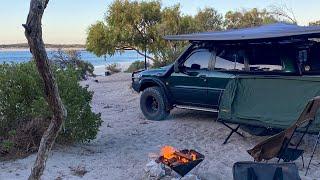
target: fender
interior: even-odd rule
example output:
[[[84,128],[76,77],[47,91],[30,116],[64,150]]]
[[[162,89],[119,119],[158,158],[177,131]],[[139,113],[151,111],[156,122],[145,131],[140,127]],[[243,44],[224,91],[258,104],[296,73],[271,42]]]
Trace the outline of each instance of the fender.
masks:
[[[170,106],[172,106],[173,102],[173,99],[171,94],[169,90],[165,84],[160,79],[151,77],[146,77],[142,79],[141,79],[139,83],[139,87],[138,88],[139,92],[143,90],[144,88],[145,90],[145,86],[150,87],[150,85],[152,86],[151,84],[155,85],[160,87],[162,91],[166,96],[169,102]],[[171,108],[171,107],[167,107],[170,108]]]

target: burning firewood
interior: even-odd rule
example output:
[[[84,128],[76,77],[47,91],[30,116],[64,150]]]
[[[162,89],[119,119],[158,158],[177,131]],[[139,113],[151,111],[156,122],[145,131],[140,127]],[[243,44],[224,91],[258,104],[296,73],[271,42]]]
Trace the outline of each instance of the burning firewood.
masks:
[[[156,162],[161,163],[167,166],[171,169],[173,170],[183,177],[186,174],[199,164],[201,162],[204,160],[204,155],[201,154],[193,150],[182,150],[180,151],[170,146],[164,146],[161,150],[160,156],[156,161]]]
[[[189,161],[195,160],[192,158],[192,154],[188,155],[190,154],[184,154],[180,152],[176,151],[175,153],[174,151],[174,155],[176,155],[176,156],[184,158],[188,160]]]

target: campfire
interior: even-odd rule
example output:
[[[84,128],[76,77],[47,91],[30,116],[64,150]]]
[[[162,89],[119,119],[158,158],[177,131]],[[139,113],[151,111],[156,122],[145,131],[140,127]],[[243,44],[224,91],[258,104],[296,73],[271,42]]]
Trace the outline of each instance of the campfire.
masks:
[[[204,160],[204,155],[203,155],[199,153],[194,150],[182,150],[180,151],[170,146],[165,146],[161,149],[160,156],[156,161],[163,164],[167,166],[171,169],[176,172],[183,177],[201,162]]]

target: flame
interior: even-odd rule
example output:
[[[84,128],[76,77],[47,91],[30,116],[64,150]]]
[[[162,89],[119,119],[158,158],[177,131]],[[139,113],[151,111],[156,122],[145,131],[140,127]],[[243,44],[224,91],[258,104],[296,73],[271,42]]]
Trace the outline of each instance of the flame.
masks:
[[[192,153],[191,152],[191,156],[193,161],[197,159],[196,154]]]
[[[173,147],[171,146],[163,146],[161,150],[160,155],[163,156],[166,161],[171,160],[182,163],[187,163],[192,160],[193,161],[197,159],[197,155],[195,153],[191,152],[187,153],[188,154],[183,154]],[[186,158],[186,157],[190,157],[191,158]]]
[[[176,149],[170,146],[164,146],[161,150],[161,154],[160,152],[161,156],[162,156],[166,159],[171,159],[175,157],[174,153],[177,151]]]

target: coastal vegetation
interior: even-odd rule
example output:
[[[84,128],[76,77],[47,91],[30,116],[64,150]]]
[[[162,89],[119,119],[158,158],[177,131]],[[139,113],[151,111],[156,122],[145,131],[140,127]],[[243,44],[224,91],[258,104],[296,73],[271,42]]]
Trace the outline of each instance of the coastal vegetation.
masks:
[[[94,66],[89,62],[87,62],[83,60],[82,59],[79,51],[75,50],[64,50],[58,49],[55,53],[54,51],[53,57],[50,59],[52,63],[56,66],[61,69],[65,69],[69,67],[70,68],[71,67],[75,69],[79,72],[79,80],[83,80],[87,79],[88,76],[95,76],[94,73]]]
[[[52,117],[52,112],[49,108],[44,96],[43,87],[43,83],[36,69],[35,61],[17,64],[13,63],[0,64],[0,119],[0,159],[6,159],[22,157],[36,151],[39,145],[42,135],[50,123],[50,117]],[[63,126],[63,130],[58,137],[58,142],[63,144],[77,142],[86,142],[95,138],[102,121],[100,115],[92,112],[90,104],[93,96],[93,92],[88,91],[87,87],[81,87],[78,80],[85,80],[89,76],[94,76],[93,72],[94,68],[92,64],[83,60],[78,50],[64,50],[58,49],[49,61],[55,77],[57,81],[61,97],[69,113]]]
[[[320,20],[317,21],[311,22],[308,24],[311,26],[319,26],[320,24]]]
[[[143,61],[136,61],[132,63],[125,72],[129,73],[133,73],[132,72],[140,70],[145,68],[145,62]],[[148,62],[147,67],[150,67],[150,65]]]
[[[162,7],[161,1],[140,1],[116,0],[108,7],[103,20],[91,25],[89,28],[86,44],[87,50],[99,56],[110,55],[114,55],[116,51],[133,50],[142,55],[146,54],[148,59],[151,60],[153,66],[158,67],[167,65],[173,62],[173,61],[187,44],[187,42],[178,42],[166,41],[162,38],[167,35],[183,34],[206,31],[214,31],[227,29],[251,27],[266,24],[282,21],[290,23],[296,23],[285,8],[259,9],[255,8],[247,10],[229,11],[223,15],[213,8],[209,7],[199,10],[197,14],[193,16],[182,14],[180,5],[178,4],[171,7]]]
[[[0,159],[6,159],[13,157],[19,157],[24,156],[36,151],[40,143],[41,137],[48,126],[53,115],[45,98],[43,87],[43,83],[38,72],[34,61],[31,62],[18,64],[4,64],[0,65],[0,110],[1,114],[0,119]],[[62,130],[59,134],[57,141],[60,143],[87,142],[95,138],[102,121],[99,114],[92,112],[90,104],[92,100],[93,92],[90,92],[87,87],[80,86],[78,81],[82,71],[69,65],[64,70],[53,64],[52,70],[57,81],[60,95],[67,111],[68,115],[64,122]]]
[[[118,73],[122,71],[122,70],[119,66],[119,64],[115,63],[113,63],[106,66],[106,72],[109,72],[111,74]]]

